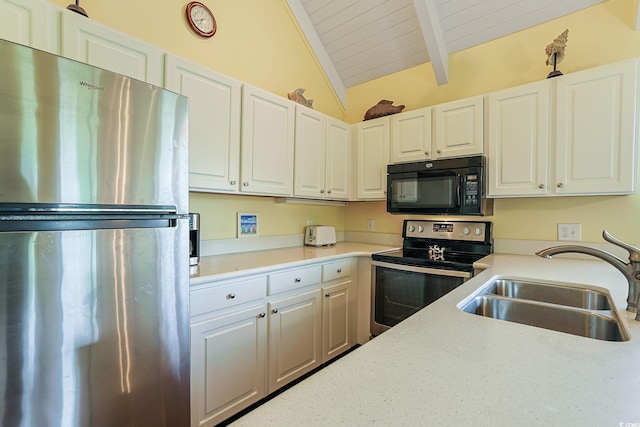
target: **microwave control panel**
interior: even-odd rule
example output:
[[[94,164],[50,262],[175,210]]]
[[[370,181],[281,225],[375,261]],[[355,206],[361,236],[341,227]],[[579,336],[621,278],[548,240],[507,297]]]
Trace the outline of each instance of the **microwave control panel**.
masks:
[[[463,203],[467,206],[475,206],[479,204],[479,179],[478,174],[467,174],[464,178],[464,198]]]

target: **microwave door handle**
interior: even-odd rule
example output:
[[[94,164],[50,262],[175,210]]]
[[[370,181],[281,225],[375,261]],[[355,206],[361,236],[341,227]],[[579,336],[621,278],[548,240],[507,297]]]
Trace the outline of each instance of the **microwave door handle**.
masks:
[[[458,174],[457,177],[456,189],[457,199],[457,206],[462,206],[461,193],[462,178],[460,174]]]

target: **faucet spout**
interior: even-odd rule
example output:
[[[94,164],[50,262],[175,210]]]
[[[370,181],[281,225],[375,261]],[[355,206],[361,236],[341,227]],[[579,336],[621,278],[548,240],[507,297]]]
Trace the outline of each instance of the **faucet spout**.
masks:
[[[534,253],[538,256],[549,259],[556,255],[564,253],[579,253],[589,255],[600,259],[610,264],[622,273],[628,281],[629,289],[627,300],[627,310],[636,313],[636,320],[640,321],[640,312],[638,308],[640,301],[640,249],[634,247],[618,240],[614,238],[604,230],[603,235],[604,239],[629,251],[629,262],[626,262],[616,256],[601,250],[584,246],[574,245],[567,245],[551,247]]]

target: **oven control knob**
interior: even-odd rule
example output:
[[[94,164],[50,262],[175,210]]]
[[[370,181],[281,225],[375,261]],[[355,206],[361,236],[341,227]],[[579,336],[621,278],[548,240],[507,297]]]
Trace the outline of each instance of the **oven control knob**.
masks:
[[[471,231],[469,227],[464,227],[463,232],[464,235],[469,235]]]
[[[474,231],[475,233],[475,235],[480,236],[483,232],[481,228],[477,227],[476,227]]]
[[[424,231],[424,227],[422,226],[418,226],[418,232],[421,233]]]
[[[409,228],[410,233],[411,232],[414,232],[415,230],[415,226],[411,225]]]

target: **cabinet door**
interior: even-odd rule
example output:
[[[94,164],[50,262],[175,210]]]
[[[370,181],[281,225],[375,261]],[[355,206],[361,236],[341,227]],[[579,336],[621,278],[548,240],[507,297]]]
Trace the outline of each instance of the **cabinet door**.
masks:
[[[356,325],[354,292],[351,281],[348,280],[322,289],[323,296],[323,363],[342,353],[355,345]]]
[[[551,116],[549,100],[550,96],[550,81],[543,81],[493,93],[488,96],[488,196],[493,197],[524,196],[536,196],[548,194],[548,185],[549,163],[548,159],[550,139],[549,121]]]
[[[241,153],[241,192],[272,195],[293,195],[293,167],[295,104],[288,100],[259,89],[245,85],[243,90]]]
[[[563,76],[557,79],[557,99],[556,172],[555,191],[559,194],[627,194],[635,191],[637,88],[637,62],[634,60]]]
[[[434,121],[436,140],[436,158],[458,157],[483,154],[484,125],[483,97],[479,96],[438,105],[434,107]]]
[[[389,157],[390,122],[388,117],[384,117],[360,123],[356,125],[357,139],[357,198],[365,200],[384,200],[386,197],[386,170]]]
[[[192,426],[213,426],[266,396],[265,368],[267,320],[265,316],[265,305],[261,304],[231,314],[192,324],[191,329],[191,394]]]
[[[187,61],[167,53],[165,61],[165,88],[189,97],[189,188],[196,191],[213,191],[238,192],[240,144],[241,82],[219,74],[207,68]]]
[[[60,11],[57,7],[44,0],[0,0],[0,39],[3,39],[56,54],[59,53],[59,25],[58,15]]]
[[[326,129],[326,157],[325,198],[339,200],[348,200],[350,196],[351,146],[351,125],[332,118],[328,117]]]
[[[391,147],[391,163],[395,163],[424,160],[432,158],[431,148],[432,142],[432,131],[431,120],[432,108],[424,108],[418,110],[401,113],[391,116],[391,126],[392,130]]]
[[[163,84],[163,52],[160,48],[146,43],[97,23],[73,12],[65,11],[62,14],[62,47],[61,52],[63,56],[159,86]]]
[[[296,109],[295,130],[294,195],[318,198],[323,198],[325,193],[325,154],[326,120],[324,115],[305,106],[297,105]]]
[[[268,345],[269,349],[269,393],[274,391],[291,381],[319,366],[322,362],[322,330],[321,289],[278,300],[268,303],[269,325]]]

